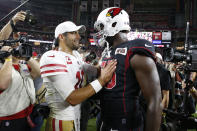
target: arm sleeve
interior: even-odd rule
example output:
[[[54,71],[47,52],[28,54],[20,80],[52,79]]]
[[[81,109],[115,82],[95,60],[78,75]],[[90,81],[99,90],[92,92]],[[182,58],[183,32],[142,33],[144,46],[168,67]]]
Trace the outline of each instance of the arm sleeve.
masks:
[[[47,53],[49,54],[44,54],[41,59],[40,61],[40,65],[41,75],[43,77],[56,75],[63,74],[67,74],[68,72],[65,60],[63,60],[65,59],[57,56],[54,57],[54,54],[51,54]]]
[[[53,85],[53,86],[64,100],[68,99],[67,98],[74,90],[75,89],[73,84],[67,75],[60,74],[62,75],[54,75],[46,77],[43,78],[44,83],[45,82],[48,82]]]

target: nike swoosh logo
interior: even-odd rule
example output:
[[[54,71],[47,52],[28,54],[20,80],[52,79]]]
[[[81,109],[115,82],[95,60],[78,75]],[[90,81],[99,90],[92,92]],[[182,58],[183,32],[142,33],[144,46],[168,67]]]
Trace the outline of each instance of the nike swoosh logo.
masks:
[[[50,57],[55,57],[55,55],[51,55],[53,56],[47,56]]]
[[[145,47],[151,47],[153,46],[149,45],[145,44]]]

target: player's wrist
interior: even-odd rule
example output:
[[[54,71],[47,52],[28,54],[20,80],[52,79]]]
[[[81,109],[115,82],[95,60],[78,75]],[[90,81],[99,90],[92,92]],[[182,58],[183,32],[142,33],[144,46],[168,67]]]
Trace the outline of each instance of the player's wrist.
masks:
[[[100,77],[99,76],[98,80],[102,86],[106,86],[104,85],[108,82],[104,82],[106,81],[104,80]]]
[[[101,73],[101,67],[99,65],[97,68],[97,77],[99,77]]]
[[[102,86],[98,79],[95,80],[90,83],[90,84],[95,91],[96,93],[100,91],[102,88]]]

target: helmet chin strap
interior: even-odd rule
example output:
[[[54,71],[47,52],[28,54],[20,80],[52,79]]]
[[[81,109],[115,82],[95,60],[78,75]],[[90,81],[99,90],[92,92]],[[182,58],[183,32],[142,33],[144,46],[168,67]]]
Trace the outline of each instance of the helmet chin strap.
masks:
[[[110,50],[109,52],[110,49],[109,44],[106,40],[106,42],[107,48],[106,46],[107,50],[107,57],[110,57]]]
[[[110,55],[110,47],[109,43],[106,39],[108,35],[103,35],[103,38],[105,42],[106,46],[106,53],[107,53],[106,55],[109,59]]]
[[[110,56],[110,50],[109,43],[106,41],[105,40],[106,44],[105,42],[106,46],[103,52],[102,53],[102,57],[106,57],[109,58]]]

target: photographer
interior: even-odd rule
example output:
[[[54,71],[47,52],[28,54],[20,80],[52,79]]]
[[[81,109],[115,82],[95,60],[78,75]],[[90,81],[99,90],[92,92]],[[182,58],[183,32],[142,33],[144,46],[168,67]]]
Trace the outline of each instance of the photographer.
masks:
[[[16,13],[14,17],[6,24],[0,32],[0,40],[4,40],[8,39],[12,32],[12,31],[15,32],[16,30],[15,26],[18,21],[24,21],[25,19],[25,15],[27,13],[23,11],[19,11],[21,12]]]
[[[35,126],[33,122],[31,120],[29,116],[31,114],[33,107],[34,102],[35,104],[35,90],[33,82],[33,79],[38,77],[39,75],[40,77],[40,71],[38,62],[32,58],[31,57],[23,58],[19,56],[13,56],[16,55],[10,52],[15,49],[21,46],[17,44],[13,46],[4,46],[1,48],[1,52],[7,52],[8,56],[1,58],[0,75],[0,100],[1,98],[0,105],[0,130],[3,131],[11,131],[15,130],[20,131],[28,131],[32,129],[30,128]],[[11,29],[10,22],[2,29],[1,34],[1,39],[7,39],[13,30]],[[18,22],[16,21],[22,20],[22,22],[25,18],[24,12],[19,12],[12,18],[13,22]],[[26,60],[27,64],[22,64],[18,62],[21,60]]]

